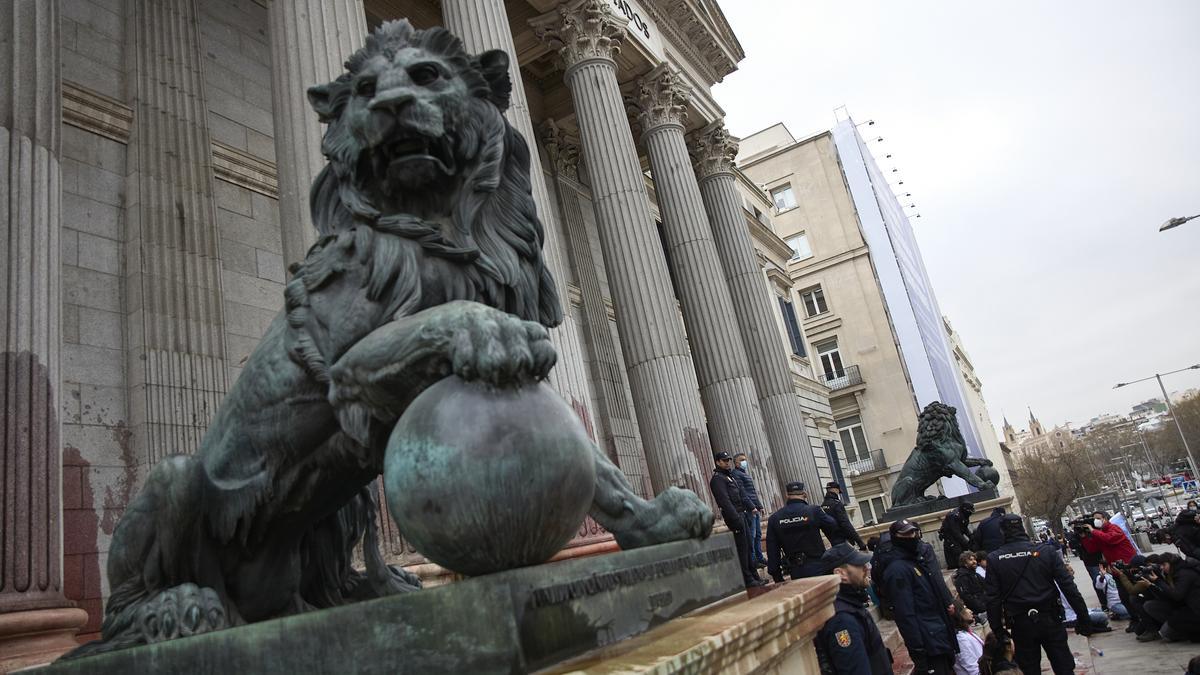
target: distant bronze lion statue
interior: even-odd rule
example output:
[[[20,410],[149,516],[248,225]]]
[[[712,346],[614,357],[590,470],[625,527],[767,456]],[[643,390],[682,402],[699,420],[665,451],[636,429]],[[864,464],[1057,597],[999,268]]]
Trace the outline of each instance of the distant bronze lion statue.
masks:
[[[968,457],[966,445],[959,428],[954,407],[935,401],[925,407],[919,416],[916,446],[903,467],[892,490],[892,507],[901,506],[935,498],[924,494],[939,478],[957,476],[979,489],[989,489],[995,486],[994,482],[982,479],[971,472],[968,467],[992,467],[991,460]],[[992,471],[989,475],[999,476]]]
[[[490,382],[544,379],[557,359],[546,328],[562,321],[560,302],[541,254],[543,233],[530,192],[530,149],[503,115],[510,97],[509,56],[497,50],[469,56],[457,38],[444,29],[416,30],[405,20],[378,27],[334,82],[310,88],[309,101],[327,127],[322,148],[329,161],[311,188],[311,210],[321,238],[291,273],[285,292],[285,309],[273,322],[222,403],[196,454],[171,456],[155,466],[114,532],[107,571],[111,590],[99,641],[81,646],[68,659],[420,588],[418,578],[384,562],[376,541],[375,500],[370,488],[381,471],[387,434],[411,400],[447,375]],[[708,535],[713,515],[695,494],[672,487],[650,502],[639,498],[604,453],[595,450],[597,480],[592,515],[625,548]],[[352,550],[364,545],[366,571],[351,567]]]

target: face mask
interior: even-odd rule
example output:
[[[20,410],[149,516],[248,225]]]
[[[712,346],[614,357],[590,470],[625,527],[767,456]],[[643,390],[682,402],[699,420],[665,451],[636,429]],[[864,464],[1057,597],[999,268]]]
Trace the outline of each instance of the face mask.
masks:
[[[739,465],[743,469],[747,469],[748,467],[748,461],[746,460],[742,460]]]
[[[1103,525],[1103,521],[1099,519],[1094,519],[1093,524],[1094,528],[1100,529]]]
[[[892,539],[894,546],[906,552],[915,553],[917,549],[919,541],[917,538],[901,538],[897,537]]]

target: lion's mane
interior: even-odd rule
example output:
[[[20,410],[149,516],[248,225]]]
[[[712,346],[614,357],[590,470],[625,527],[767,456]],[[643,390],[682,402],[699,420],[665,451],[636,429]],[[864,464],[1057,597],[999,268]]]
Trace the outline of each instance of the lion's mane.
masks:
[[[935,401],[926,406],[919,416],[916,443],[916,448],[923,453],[936,453],[949,441],[965,449],[965,443],[958,426],[955,407]]]
[[[551,327],[562,322],[561,302],[542,256],[544,233],[531,192],[531,153],[525,140],[504,117],[511,91],[507,57],[497,51],[469,56],[458,38],[443,28],[416,30],[406,20],[386,22],[367,38],[366,45],[346,61],[346,72],[323,88],[320,103],[309,93],[322,122],[328,124],[321,147],[329,161],[314,182],[310,195],[310,211],[320,237],[304,263],[293,266],[293,278],[286,290],[288,322],[297,333],[292,352],[319,380],[327,380],[324,350],[304,328],[311,318],[307,297],[340,271],[337,256],[312,254],[319,249],[338,248],[368,268],[367,298],[386,301],[393,319],[420,309],[423,255],[461,262],[463,274],[438,280],[454,287],[442,289],[444,298],[474,300]],[[353,77],[371,57],[408,47],[420,47],[443,58],[466,84],[470,99],[463,104],[465,118],[448,120],[447,129],[464,185],[453,208],[451,232],[406,214],[383,214],[356,185],[355,170],[361,144],[341,117],[351,93]],[[397,238],[418,246],[403,245]]]

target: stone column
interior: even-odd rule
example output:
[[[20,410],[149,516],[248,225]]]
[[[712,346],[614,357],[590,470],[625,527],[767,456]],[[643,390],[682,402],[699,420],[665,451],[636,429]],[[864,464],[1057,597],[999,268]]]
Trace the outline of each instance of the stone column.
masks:
[[[595,428],[588,407],[591,397],[589,392],[581,340],[567,292],[567,283],[571,278],[565,255],[562,231],[546,181],[538,151],[527,99],[516,57],[517,53],[503,0],[442,0],[442,10],[445,27],[460,37],[467,51],[474,54],[497,48],[509,55],[509,73],[512,84],[510,105],[505,114],[508,120],[528,143],[531,160],[531,190],[544,230],[543,257],[555,281],[555,287],[563,307],[564,322],[551,331],[551,339],[559,353],[558,363],[551,373],[549,383],[576,411],[588,428]]]
[[[708,497],[707,480],[712,457],[694,371],[653,218],[616,75],[615,56],[625,35],[626,19],[617,17],[603,0],[577,0],[531,21],[537,36],[555,48],[566,66],[564,78],[571,92],[592,189],[594,207],[631,388],[654,489],[660,491],[671,485],[686,487]]]
[[[303,259],[307,251],[317,238],[309,210],[309,193],[314,178],[327,162],[321,152],[322,127],[307,101],[306,92],[309,87],[331,81],[344,71],[343,62],[355,51],[363,46],[366,34],[365,15],[362,0],[273,0],[269,7],[269,38],[271,50],[273,124],[279,192],[279,208],[284,262],[286,266]]]
[[[774,452],[780,479],[786,481],[800,480],[809,484],[810,494],[820,494],[818,473],[810,441],[806,433],[800,400],[793,386],[789,357],[777,327],[777,307],[761,270],[744,214],[733,171],[737,146],[720,122],[703,129],[693,137],[695,169],[706,210],[750,365],[750,372],[756,387],[768,439]]]
[[[228,371],[225,349],[224,297],[207,117],[198,11],[195,0],[143,0],[127,4],[131,41],[130,103],[135,117],[128,148],[125,211],[126,224],[125,263],[127,378],[129,389],[129,424],[135,463],[150,467],[168,455],[195,451],[227,389]]]
[[[5,328],[0,373],[0,500],[0,672],[49,661],[74,646],[73,636],[86,621],[86,612],[73,606],[63,595],[62,554],[60,408],[60,215],[61,195],[59,162],[61,117],[60,18],[58,0],[16,0],[0,4],[0,209],[7,233],[0,241],[3,287],[0,291],[0,312]]]
[[[781,485],[764,428],[750,368],[725,279],[718,272],[721,267],[707,215],[691,164],[684,135],[688,89],[668,66],[662,65],[637,82],[632,101],[648,154],[663,223],[668,262],[673,269],[714,451],[747,452],[764,505],[782,506]]]
[[[568,245],[568,254],[578,282],[587,343],[590,347],[592,381],[598,389],[597,402],[605,433],[600,441],[612,460],[616,463],[642,497],[653,497],[651,483],[633,409],[628,400],[627,383],[616,343],[613,337],[608,312],[601,287],[598,263],[594,258],[580,201],[582,187],[578,182],[578,162],[580,154],[577,139],[571,137],[552,120],[548,120],[542,129],[543,142],[554,170],[555,188]]]

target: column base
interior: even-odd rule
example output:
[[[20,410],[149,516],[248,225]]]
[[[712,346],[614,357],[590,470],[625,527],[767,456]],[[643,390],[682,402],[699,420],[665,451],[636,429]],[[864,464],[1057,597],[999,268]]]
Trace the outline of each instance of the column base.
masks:
[[[74,637],[87,621],[87,612],[82,609],[72,607],[21,611],[0,614],[0,660],[0,673],[6,673],[23,668],[47,664],[66,652],[78,646]]]

